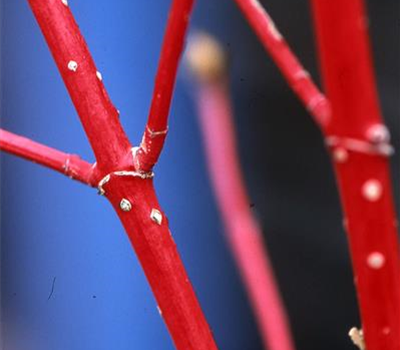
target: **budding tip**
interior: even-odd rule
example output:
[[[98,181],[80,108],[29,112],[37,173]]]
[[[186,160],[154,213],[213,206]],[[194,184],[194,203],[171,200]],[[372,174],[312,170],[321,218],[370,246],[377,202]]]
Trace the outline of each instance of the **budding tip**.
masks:
[[[224,75],[226,71],[226,66],[227,66],[225,53],[222,47],[217,41],[217,40],[210,35],[205,33],[197,33],[190,38],[185,55],[189,67],[192,72],[200,81],[208,83],[221,79]]]

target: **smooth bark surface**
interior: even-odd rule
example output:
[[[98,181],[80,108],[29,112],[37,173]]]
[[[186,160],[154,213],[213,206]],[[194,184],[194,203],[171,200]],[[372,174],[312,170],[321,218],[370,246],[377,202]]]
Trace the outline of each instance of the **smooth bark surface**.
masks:
[[[381,117],[370,55],[367,27],[368,22],[362,0],[338,0],[334,1],[320,0],[312,0],[324,81],[332,107],[332,119],[326,130],[327,141],[332,150],[345,216],[345,224],[348,234],[364,334],[367,350],[400,350],[400,269],[399,246],[396,217],[393,204],[388,155],[390,155],[389,135]]]

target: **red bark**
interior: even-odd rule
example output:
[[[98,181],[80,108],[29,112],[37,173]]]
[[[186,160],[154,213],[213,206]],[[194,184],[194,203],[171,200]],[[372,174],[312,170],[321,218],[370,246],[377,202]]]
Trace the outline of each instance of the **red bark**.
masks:
[[[66,85],[89,139],[97,160],[96,177],[99,182],[100,193],[105,194],[119,215],[143,268],[158,303],[161,312],[175,344],[178,350],[216,350],[217,347],[169,231],[166,218],[159,207],[152,183],[150,169],[132,157],[131,146],[118,119],[116,110],[109,99],[88,49],[67,5],[62,0],[28,0],[44,35]],[[153,113],[159,113],[160,118],[151,114],[146,132],[157,133],[164,130],[178,62],[193,0],[173,0],[157,82],[155,96],[156,101],[161,93],[160,105],[155,105]],[[157,143],[157,153],[150,152],[150,159],[156,162],[163,143]]]
[[[81,159],[79,156],[62,152],[31,140],[0,129],[0,150],[4,151],[42,165],[57,171],[71,178],[92,186],[96,186],[93,176],[93,165]]]
[[[150,110],[147,123],[142,142],[139,148],[136,152],[136,167],[142,171],[146,172],[151,170],[156,163],[163,147],[165,138],[168,130],[168,116],[175,83],[179,60],[184,46],[185,36],[191,13],[194,1],[193,0],[175,1],[172,4],[172,9],[170,13],[166,30],[160,58]]]
[[[328,97],[332,105],[332,118],[326,129],[327,140],[332,149],[339,186],[342,199],[352,258],[359,303],[366,346],[367,350],[400,350],[400,260],[396,218],[393,205],[388,156],[390,154],[389,135],[381,117],[372,66],[364,5],[363,0],[338,0],[334,1],[320,0],[312,0],[323,75]]]
[[[326,99],[318,90],[292,53],[267,14],[256,0],[236,0],[294,90],[309,109],[326,134],[327,142],[332,149],[345,212],[367,350],[400,350],[400,269],[399,246],[390,183],[390,177],[387,157],[391,151],[388,135],[380,114],[371,64],[363,4],[363,0],[313,0],[314,10],[324,78],[333,115]],[[92,185],[101,178],[100,187],[117,211],[137,253],[176,346],[181,350],[212,350],[217,348],[169,232],[165,216],[159,208],[152,182],[150,172],[160,154],[167,129],[167,118],[179,59],[193,0],[173,0],[149,118],[141,146],[132,157],[131,146],[118,119],[117,112],[107,94],[82,36],[65,1],[57,0],[28,0],[45,37],[87,134],[97,160],[97,168],[77,158],[4,131],[0,131],[0,148],[74,177],[80,181]],[[243,238],[235,234],[231,241],[242,261],[244,274],[250,274],[255,265],[249,264],[239,243]],[[222,203],[232,211],[241,209],[246,198],[243,191],[239,200],[232,198],[232,203]],[[250,232],[259,230],[247,214],[240,219]],[[263,255],[256,247],[260,245],[259,239],[254,237],[245,244],[254,245],[258,259],[263,260]],[[237,173],[232,183],[236,186],[242,186]],[[233,222],[227,224],[232,232],[239,230]],[[266,271],[257,273],[270,274],[267,260],[263,262]],[[219,110],[228,106],[222,104],[214,106]],[[226,186],[218,176],[218,186]],[[216,96],[206,96],[210,101],[219,95],[216,90]],[[254,294],[255,299],[261,296]]]
[[[235,0],[238,6],[259,38],[262,44],[280,70],[291,88],[311,114],[316,122],[323,128],[328,123],[331,116],[331,111],[329,102],[324,95],[319,90],[308,73],[291,50],[284,38],[279,32],[271,18],[258,0]]]
[[[95,64],[70,10],[61,0],[28,0],[34,14],[45,38],[79,116],[96,157],[98,168],[104,172],[109,172],[118,167],[121,159],[121,155],[130,152],[130,143],[119,121],[118,112],[110,100],[103,84],[98,76]]]
[[[259,225],[251,211],[237,151],[233,115],[225,70],[222,65],[225,60],[219,57],[222,53],[217,43],[208,37],[200,36],[191,43],[188,55],[192,68],[197,76],[199,85],[195,95],[199,114],[199,118],[207,160],[207,164],[218,206],[221,213],[225,228],[225,234],[238,267],[258,324],[265,348],[272,350],[293,350],[294,346],[288,321],[262,235]]]
[[[143,268],[158,304],[160,312],[169,330],[177,349],[182,350],[217,350],[212,334],[205,319],[179,255],[168,227],[168,220],[160,208],[153,186],[152,180],[131,176],[117,176],[111,175],[110,181],[103,186],[105,194],[112,204],[118,215],[129,237]],[[122,197],[131,203],[132,209],[127,212],[123,211],[120,206]]]

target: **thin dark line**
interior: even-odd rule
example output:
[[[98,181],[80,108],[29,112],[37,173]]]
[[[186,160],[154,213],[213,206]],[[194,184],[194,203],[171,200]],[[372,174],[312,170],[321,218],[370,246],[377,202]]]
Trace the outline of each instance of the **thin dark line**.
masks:
[[[52,296],[54,292],[55,287],[56,277],[53,278],[53,279],[51,291],[47,299],[47,301],[48,299],[49,301]]]

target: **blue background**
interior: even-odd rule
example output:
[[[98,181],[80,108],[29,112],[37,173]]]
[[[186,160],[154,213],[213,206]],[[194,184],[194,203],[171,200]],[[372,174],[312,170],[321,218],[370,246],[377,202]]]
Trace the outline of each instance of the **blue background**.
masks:
[[[141,269],[125,234],[110,205],[93,190],[42,167],[8,155],[1,155],[1,236],[2,350],[172,350],[173,346]],[[192,23],[192,30],[206,28],[218,36],[230,56],[231,82],[241,159],[255,212],[262,225],[284,298],[289,310],[298,350],[354,349],[347,336],[348,329],[359,324],[348,252],[332,170],[319,132],[290,90],[231,0],[198,0]],[[157,167],[155,181],[161,203],[168,216],[174,238],[221,350],[261,350],[261,344],[251,313],[231,256],[225,244],[222,227],[206,171],[190,81],[183,66],[179,74],[171,115],[170,130],[164,151]],[[78,118],[36,23],[26,1],[2,0],[1,65],[1,127],[70,153],[75,153],[90,161],[94,159]],[[113,102],[121,112],[121,120],[132,142],[139,144],[147,116],[164,28],[170,1],[143,1],[69,0],[70,6],[87,41]],[[399,72],[398,31],[399,3],[395,0],[370,0],[371,27],[379,89],[385,117],[392,132],[394,144],[399,149]],[[266,5],[277,24],[312,75],[318,78],[309,11],[306,0],[269,0]],[[394,159],[395,195],[399,197],[399,156]]]

